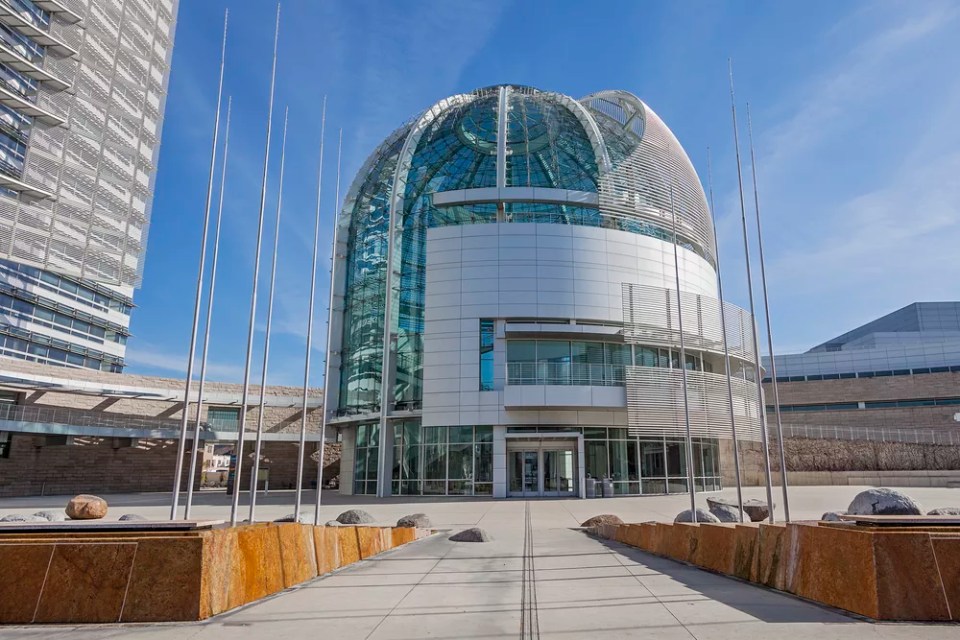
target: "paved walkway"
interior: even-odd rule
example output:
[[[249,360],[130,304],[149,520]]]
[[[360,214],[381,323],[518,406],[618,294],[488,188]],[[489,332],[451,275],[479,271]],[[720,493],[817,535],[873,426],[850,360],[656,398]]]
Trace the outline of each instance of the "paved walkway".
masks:
[[[492,543],[451,543],[445,533],[389,552],[244,608],[198,624],[1,628],[0,636],[6,640],[29,638],[88,640],[107,638],[135,638],[163,640],[334,639],[493,638],[634,638],[719,640],[727,638],[807,638],[819,640],[862,638],[885,640],[958,639],[960,627],[953,625],[873,624],[781,594],[655,557],[616,543],[594,539],[572,528],[585,515],[603,511],[584,501],[530,501],[453,502],[437,508],[435,520],[482,526],[494,536]],[[412,506],[378,502],[366,507],[378,517]]]

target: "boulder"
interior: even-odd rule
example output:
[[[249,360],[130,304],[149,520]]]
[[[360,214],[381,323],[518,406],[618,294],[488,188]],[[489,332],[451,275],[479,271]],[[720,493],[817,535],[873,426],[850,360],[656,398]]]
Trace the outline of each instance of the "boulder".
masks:
[[[274,522],[279,523],[290,523],[294,522],[301,523],[305,523],[306,520],[303,514],[295,514],[291,513],[284,516],[280,518],[274,520]]]
[[[70,500],[65,510],[66,514],[69,518],[77,520],[96,519],[100,519],[106,516],[108,508],[107,502],[103,499],[92,495],[82,494],[76,496]]]
[[[342,526],[341,523],[336,520],[330,520],[325,523],[325,526],[332,527],[337,527]]]
[[[583,522],[580,526],[588,528],[591,527],[595,527],[603,525],[620,525],[624,524],[621,518],[612,514],[603,514],[594,516]]]
[[[347,525],[366,524],[371,524],[375,522],[374,518],[370,514],[363,510],[359,509],[350,509],[340,514],[336,519],[339,523]]]
[[[14,522],[19,523],[42,522],[47,522],[47,519],[36,515],[16,514],[11,514],[0,518],[0,522]]]
[[[931,510],[926,515],[939,515],[960,516],[960,507],[942,507]]]
[[[492,537],[484,530],[480,528],[470,528],[453,535],[449,539],[450,541],[461,542],[488,542],[492,540]]]
[[[63,522],[67,520],[66,514],[61,511],[46,510],[42,511],[38,511],[32,515],[42,518],[47,521],[54,522]]]
[[[744,501],[743,506],[744,511],[749,517],[752,522],[758,522],[766,520],[769,518],[771,512],[767,502],[756,499],[752,499]],[[776,509],[776,504],[773,502],[773,508]]]
[[[820,519],[821,521],[838,522],[842,521],[839,516],[847,514],[843,511],[830,511],[823,514]]]
[[[119,517],[118,521],[146,521],[149,519],[139,514],[128,513],[130,514],[124,514]]]
[[[731,523],[749,522],[750,519],[745,512],[741,511],[737,505],[732,505],[713,502],[708,501],[709,512],[715,516],[720,522]]]
[[[701,508],[696,508],[696,521],[699,523],[721,523],[720,519],[716,516],[708,511]],[[692,514],[691,510],[684,510],[675,517],[674,522],[678,523],[693,522]]]
[[[859,515],[920,515],[924,513],[920,504],[904,494],[889,488],[871,488],[860,493],[853,500],[847,510],[848,514]]]
[[[423,513],[416,513],[402,517],[398,520],[396,526],[399,527],[411,527],[427,529],[431,528],[432,524],[428,516]]]

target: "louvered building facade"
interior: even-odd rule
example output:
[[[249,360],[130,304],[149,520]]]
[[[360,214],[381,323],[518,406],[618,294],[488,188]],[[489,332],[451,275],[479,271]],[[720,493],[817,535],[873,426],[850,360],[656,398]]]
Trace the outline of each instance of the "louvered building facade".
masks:
[[[141,281],[178,0],[0,0],[0,355],[53,364],[122,371],[133,293]]]

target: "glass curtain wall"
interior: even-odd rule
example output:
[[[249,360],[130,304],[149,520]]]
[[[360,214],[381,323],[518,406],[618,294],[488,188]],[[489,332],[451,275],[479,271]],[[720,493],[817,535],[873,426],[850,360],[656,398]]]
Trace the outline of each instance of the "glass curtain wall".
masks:
[[[354,476],[354,494],[363,495],[376,495],[378,459],[379,423],[357,425]]]
[[[586,476],[597,479],[611,478],[616,495],[683,493],[687,491],[687,479],[685,441],[671,438],[650,439],[631,436],[627,428],[583,427]],[[695,487],[697,491],[714,491],[722,488],[718,441],[714,439],[693,438]],[[582,428],[570,427],[509,427],[510,433],[526,433],[568,431],[576,434]]]
[[[421,427],[418,421],[407,421],[396,425],[394,431],[394,461],[392,478],[394,495],[492,495],[493,469],[493,427],[486,426]]]

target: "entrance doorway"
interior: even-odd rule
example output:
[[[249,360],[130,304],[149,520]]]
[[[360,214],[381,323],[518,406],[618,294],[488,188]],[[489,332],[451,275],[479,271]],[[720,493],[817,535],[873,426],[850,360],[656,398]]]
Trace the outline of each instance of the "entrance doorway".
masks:
[[[575,443],[562,443],[550,444],[518,441],[510,444],[508,451],[508,495],[512,497],[576,497],[579,484]]]

